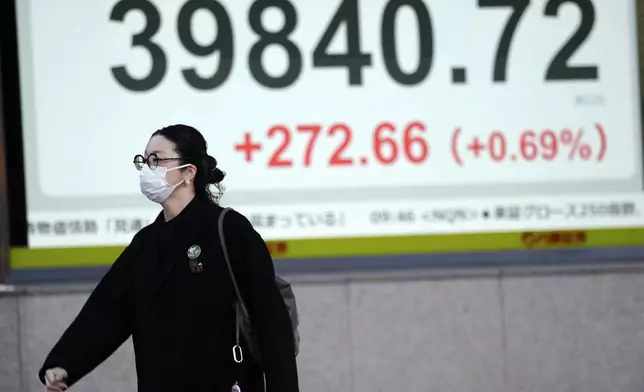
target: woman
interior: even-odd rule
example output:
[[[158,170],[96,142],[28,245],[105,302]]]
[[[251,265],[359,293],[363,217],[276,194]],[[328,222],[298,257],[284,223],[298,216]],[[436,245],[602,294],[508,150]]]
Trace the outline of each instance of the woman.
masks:
[[[268,392],[298,392],[298,383],[293,334],[289,314],[276,285],[272,261],[265,243],[246,218],[231,210],[223,222],[226,242],[240,288],[258,336],[262,360],[261,370],[246,349],[242,363],[234,362],[232,350],[235,343],[234,291],[218,239],[217,221],[222,209],[216,203],[218,194],[211,193],[211,186],[218,187],[224,176],[215,159],[207,154],[205,139],[196,129],[183,125],[174,125],[159,130],[152,135],[142,156],[135,156],[135,164],[140,171],[141,192],[151,200],[161,204],[163,209],[154,222],[137,233],[94,290],[78,315],[46,358],[38,375],[48,391],[55,392],[67,389],[105,360],[129,337],[133,338],[139,392],[228,392],[238,387],[243,392],[264,391],[264,381]]]

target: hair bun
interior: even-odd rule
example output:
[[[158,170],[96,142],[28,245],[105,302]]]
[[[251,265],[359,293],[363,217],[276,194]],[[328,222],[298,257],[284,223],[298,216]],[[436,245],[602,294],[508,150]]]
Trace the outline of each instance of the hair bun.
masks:
[[[212,171],[216,169],[217,165],[218,164],[216,159],[213,157],[209,155],[206,155],[206,167],[208,171]]]
[[[225,172],[224,172],[218,168],[215,168],[212,172],[212,177],[211,175],[212,181],[212,182],[216,184],[222,182],[225,176]]]
[[[217,167],[217,160],[213,157],[207,154],[206,162],[208,173],[208,177],[209,181],[207,182],[216,184],[222,181],[225,177],[225,173]]]

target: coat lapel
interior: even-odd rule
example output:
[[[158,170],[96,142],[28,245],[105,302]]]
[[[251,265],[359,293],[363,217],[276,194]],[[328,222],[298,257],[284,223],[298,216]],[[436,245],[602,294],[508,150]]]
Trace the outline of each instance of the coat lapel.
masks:
[[[171,244],[167,244],[167,254],[161,255],[161,259],[167,259],[162,263],[164,269],[163,273],[165,277],[179,262],[178,268],[182,268],[189,269],[189,262],[188,251],[191,246],[196,245],[203,247],[203,244],[198,244],[198,236],[204,225],[204,218],[206,214],[206,210],[204,205],[200,203],[191,204],[186,215],[181,217],[182,220],[175,225],[174,230],[170,239]]]
[[[155,295],[161,288],[166,278],[172,271],[174,266],[189,269],[189,261],[187,252],[190,247],[196,244],[196,240],[201,229],[207,213],[206,204],[193,199],[180,214],[171,221],[166,223],[162,211],[153,224],[150,234],[144,240],[144,258],[140,275],[142,291],[141,296],[143,309],[148,308],[155,299]]]

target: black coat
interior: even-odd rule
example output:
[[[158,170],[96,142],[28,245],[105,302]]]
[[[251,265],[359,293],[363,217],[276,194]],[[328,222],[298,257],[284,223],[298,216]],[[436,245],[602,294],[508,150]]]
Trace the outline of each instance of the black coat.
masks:
[[[175,219],[165,222],[161,213],[156,221],[139,232],[101,280],[78,315],[48,355],[39,373],[42,382],[45,370],[54,367],[65,368],[69,375],[68,385],[72,385],[105,360],[129,337],[133,338],[139,392],[230,392],[233,382],[238,381],[243,392],[258,392],[263,390],[263,375],[246,348],[243,364],[236,364],[232,357],[235,334],[234,291],[218,239],[217,220],[222,210],[219,206],[194,199]],[[224,225],[228,249],[242,294],[247,304],[252,322],[257,330],[268,392],[298,392],[298,380],[291,323],[286,307],[274,281],[274,267],[266,245],[247,219],[237,212],[231,211],[226,216]],[[201,270],[192,271],[187,251],[193,244],[201,247]]]

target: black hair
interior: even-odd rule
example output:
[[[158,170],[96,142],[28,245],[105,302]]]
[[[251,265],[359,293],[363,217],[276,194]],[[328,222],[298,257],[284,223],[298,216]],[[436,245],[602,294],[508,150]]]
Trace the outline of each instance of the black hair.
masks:
[[[175,150],[183,160],[182,164],[193,164],[197,169],[194,179],[195,197],[200,200],[214,202],[218,202],[222,194],[224,189],[221,183],[225,177],[225,173],[217,167],[217,159],[207,154],[207,143],[201,133],[196,129],[190,126],[181,124],[167,126],[158,130],[151,136],[162,136],[175,144]],[[211,185],[213,185],[217,191],[213,192]]]

